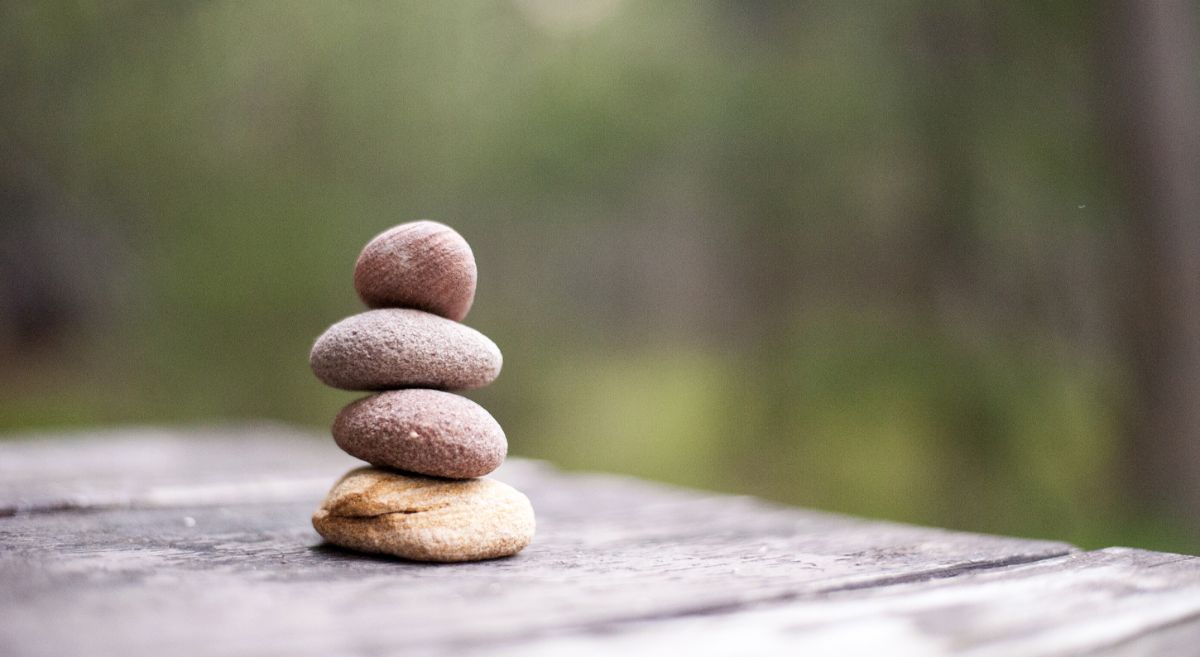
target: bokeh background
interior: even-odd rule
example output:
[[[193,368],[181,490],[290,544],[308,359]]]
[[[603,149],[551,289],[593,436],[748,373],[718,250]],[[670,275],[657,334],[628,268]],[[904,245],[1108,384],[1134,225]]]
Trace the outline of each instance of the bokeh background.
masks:
[[[0,3],[0,427],[7,433],[128,423],[206,423],[266,418],[323,429],[353,394],[323,388],[306,367],[310,343],[328,324],[361,309],[350,282],[353,261],[366,240],[394,223],[428,217],[456,226],[474,246],[482,278],[470,323],[505,350],[505,374],[490,388],[472,393],[506,427],[512,452],[575,469],[610,470],[836,511],[980,531],[1200,553],[1200,31],[1195,2],[1126,0],[1002,3],[965,0],[813,1],[468,0],[452,2],[17,2]]]

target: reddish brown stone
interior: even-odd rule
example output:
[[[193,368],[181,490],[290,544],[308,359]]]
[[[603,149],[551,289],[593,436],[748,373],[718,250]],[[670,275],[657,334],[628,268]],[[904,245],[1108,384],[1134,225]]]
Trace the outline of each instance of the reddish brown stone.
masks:
[[[503,430],[486,410],[469,399],[450,393],[424,389],[410,389],[385,392],[350,403],[338,415],[332,427],[332,434],[338,446],[351,455],[377,466],[446,478],[471,478],[483,476],[498,468],[506,456],[507,443]]]
[[[434,221],[423,220],[395,226],[375,237],[365,246],[356,263],[354,273],[354,285],[362,301],[372,308],[395,307],[420,309],[457,321],[464,319],[473,303],[477,281],[477,268],[471,248],[462,236],[449,227]]]

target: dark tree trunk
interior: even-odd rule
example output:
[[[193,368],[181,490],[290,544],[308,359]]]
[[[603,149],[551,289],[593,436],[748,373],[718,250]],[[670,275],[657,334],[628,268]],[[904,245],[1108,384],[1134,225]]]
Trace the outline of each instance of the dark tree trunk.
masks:
[[[1152,507],[1185,513],[1193,520],[1200,520],[1200,55],[1196,8],[1191,0],[1113,0],[1109,16],[1112,38],[1104,54],[1110,76],[1104,101],[1112,112],[1117,174],[1123,183],[1130,219],[1124,245],[1130,266],[1122,281],[1135,395],[1129,413],[1129,438],[1125,458],[1136,494]]]

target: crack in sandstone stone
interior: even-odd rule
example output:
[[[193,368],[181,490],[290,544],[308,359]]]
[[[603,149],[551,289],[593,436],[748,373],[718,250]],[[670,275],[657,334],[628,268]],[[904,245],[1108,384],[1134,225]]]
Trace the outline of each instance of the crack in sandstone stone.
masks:
[[[363,519],[376,518],[389,515],[412,515],[444,509],[450,506],[449,502],[421,508],[406,508],[375,513],[354,513],[336,512],[330,511],[329,515],[336,518],[359,519]]]

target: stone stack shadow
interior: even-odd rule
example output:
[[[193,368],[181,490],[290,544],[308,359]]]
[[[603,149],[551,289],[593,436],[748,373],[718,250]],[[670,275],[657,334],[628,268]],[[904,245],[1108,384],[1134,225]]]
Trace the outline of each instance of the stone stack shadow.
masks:
[[[507,453],[507,439],[501,427],[483,407],[452,392],[480,388],[493,382],[501,370],[502,353],[488,337],[462,324],[474,300],[478,273],[472,251],[462,236],[447,226],[429,220],[395,226],[369,241],[355,264],[354,287],[370,309],[334,324],[317,339],[310,354],[311,369],[322,382],[339,389],[375,392],[344,407],[333,423],[332,434],[340,449],[372,465],[351,471],[336,484],[313,516],[313,526],[329,542],[351,549],[424,561],[469,561],[516,554],[532,540],[535,525],[532,507],[523,493],[485,476],[501,465]]]

